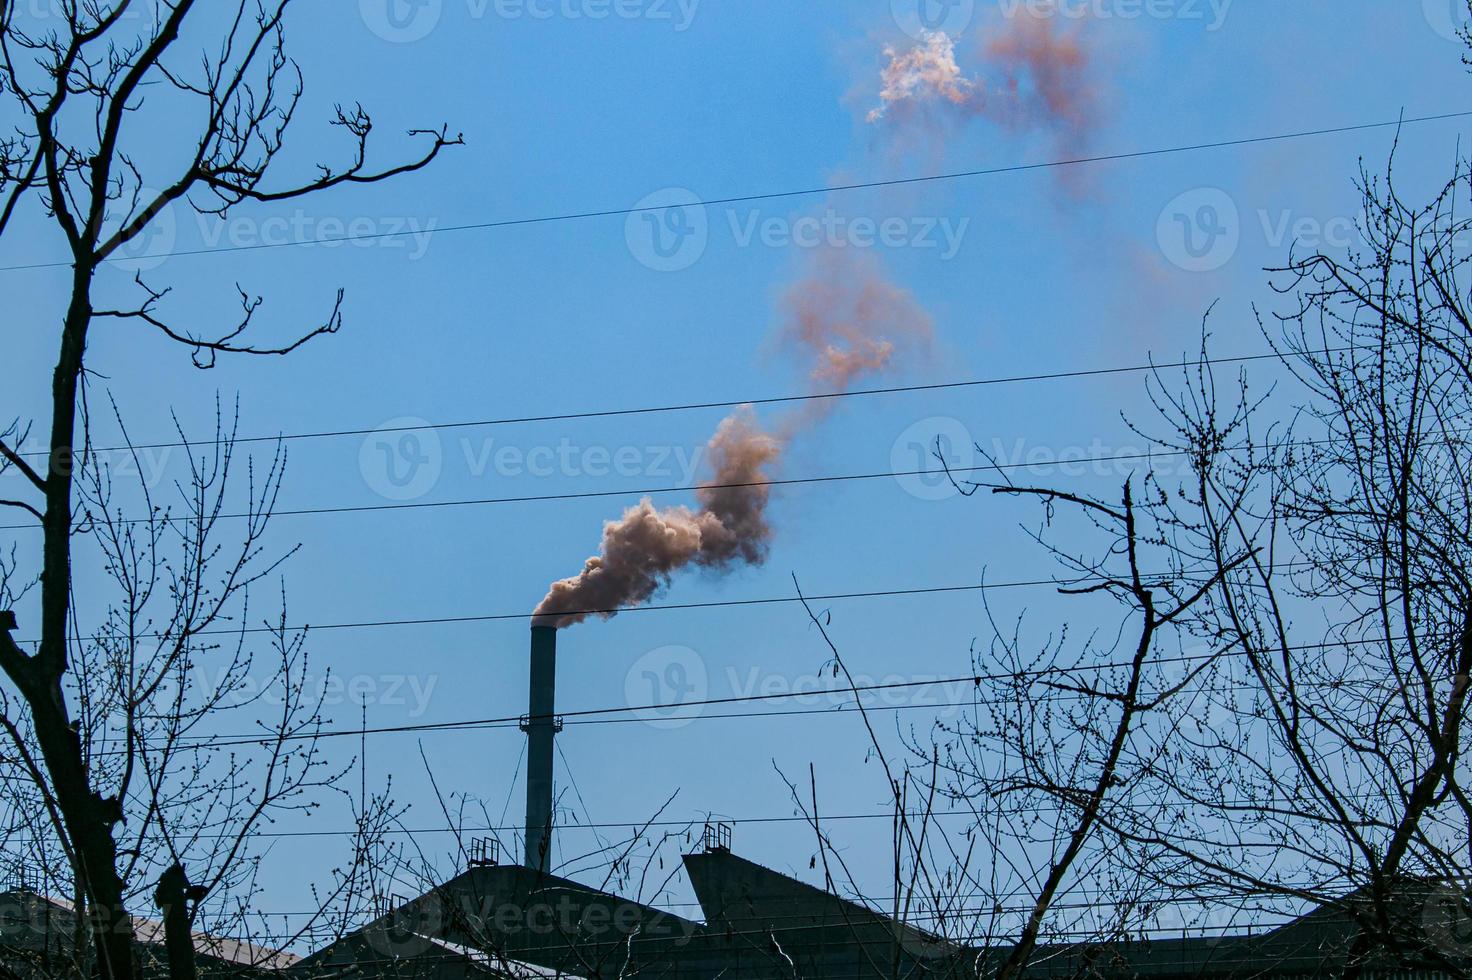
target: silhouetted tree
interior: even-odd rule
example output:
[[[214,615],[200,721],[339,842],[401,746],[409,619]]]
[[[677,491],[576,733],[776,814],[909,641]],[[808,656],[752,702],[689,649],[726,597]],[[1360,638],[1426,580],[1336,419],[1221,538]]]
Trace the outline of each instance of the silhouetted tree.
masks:
[[[271,633],[286,689],[285,709],[266,730],[264,771],[230,757],[211,770],[197,756],[203,721],[230,698],[249,655],[242,633],[226,651],[225,682],[205,693],[185,679],[213,644],[204,634],[244,612],[248,587],[278,567],[260,545],[285,460],[279,455],[246,489],[247,515],[233,549],[216,540],[234,450],[230,435],[220,431],[184,481],[185,514],[149,509],[143,520],[127,520],[110,508],[111,479],[90,450],[85,403],[90,333],[112,322],[150,328],[189,350],[196,365],[208,368],[219,354],[284,354],[341,326],[341,290],[318,321],[279,341],[252,341],[262,298],[239,288],[239,310],[215,331],[199,327],[197,311],[175,319],[169,309],[169,287],[136,274],[137,301],[117,306],[99,303],[98,269],[146,233],[171,204],[224,218],[241,205],[299,198],[342,185],[371,183],[424,167],[458,139],[443,129],[410,132],[422,144],[408,160],[379,167],[369,164],[372,118],[359,106],[339,106],[331,123],[347,140],[344,164],[321,164],[307,177],[291,178],[277,164],[302,95],[302,75],[284,48],[287,0],[248,0],[222,5],[183,0],[63,0],[29,23],[19,4],[0,3],[0,81],[11,128],[0,144],[0,236],[10,235],[27,209],[39,211],[67,244],[72,265],[43,435],[47,453],[39,461],[20,448],[31,425],[19,420],[0,439],[0,456],[27,490],[4,505],[37,521],[42,539],[37,573],[9,561],[0,608],[7,609],[35,583],[39,639],[29,651],[12,637],[13,614],[0,624],[0,669],[9,682],[2,721],[12,747],[4,765],[28,783],[86,914],[96,970],[108,980],[132,978],[134,930],[126,905],[146,888],[135,876],[171,868],[188,856],[200,864],[151,882],[165,902],[190,901],[189,916],[164,915],[169,927],[195,920],[198,896],[250,872],[237,846],[270,809],[301,804],[301,792],[327,781],[308,739],[319,716],[301,696],[302,642],[282,626]],[[74,544],[83,535],[93,535],[120,592],[99,625],[84,629],[73,594]]]
[[[1432,963],[1464,975],[1471,959],[1464,892],[1472,877],[1472,808],[1465,757],[1472,650],[1472,311],[1468,310],[1469,168],[1465,160],[1427,205],[1411,205],[1395,184],[1393,158],[1381,177],[1361,169],[1361,245],[1345,254],[1296,255],[1272,276],[1288,307],[1261,320],[1286,376],[1269,395],[1252,394],[1246,374],[1220,385],[1207,353],[1177,381],[1151,379],[1157,422],[1139,430],[1190,467],[1180,480],[1144,473],[1136,511],[1152,528],[1143,536],[1115,531],[1091,558],[1077,533],[1053,553],[1066,563],[1074,585],[1115,595],[1142,638],[1131,667],[1107,666],[1103,649],[1069,664],[1095,679],[1036,684],[1019,671],[1038,666],[997,629],[1004,664],[1018,666],[1019,684],[989,700],[992,721],[952,731],[949,792],[964,800],[1015,792],[1094,825],[1099,866],[1149,883],[1141,900],[1159,907],[1190,901],[1279,914],[1325,905],[1350,919],[1354,939],[1327,971],[1349,977],[1382,963]],[[1132,512],[1128,490],[1119,508],[1057,490],[1029,490],[1048,504],[1081,506],[1104,523],[1124,523]],[[1172,619],[1171,635],[1148,635],[1161,612],[1160,594],[1194,597]],[[966,488],[1015,495],[1010,485],[970,484]],[[1127,557],[1130,575],[1113,570]]]

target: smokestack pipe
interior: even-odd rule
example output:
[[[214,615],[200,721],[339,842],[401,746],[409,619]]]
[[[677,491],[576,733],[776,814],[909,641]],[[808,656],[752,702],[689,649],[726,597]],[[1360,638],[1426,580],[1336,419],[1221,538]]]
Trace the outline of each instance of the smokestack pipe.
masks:
[[[528,715],[523,726],[528,735],[525,837],[525,867],[540,871],[550,871],[550,853],[553,812],[553,767],[554,737],[559,726],[555,717],[555,672],[557,628],[535,624],[531,629],[529,699]]]

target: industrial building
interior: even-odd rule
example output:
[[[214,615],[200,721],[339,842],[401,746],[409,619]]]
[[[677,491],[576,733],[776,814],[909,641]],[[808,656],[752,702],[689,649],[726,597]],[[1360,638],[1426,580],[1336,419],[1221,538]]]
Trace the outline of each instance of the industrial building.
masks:
[[[918,980],[929,977],[975,980],[992,975],[1011,950],[948,940],[734,854],[730,824],[708,824],[696,850],[683,856],[683,867],[699,906],[699,918],[687,917],[556,875],[551,870],[554,739],[562,727],[555,710],[556,629],[535,624],[531,632],[529,709],[521,724],[529,740],[524,850],[519,863],[502,863],[493,841],[478,841],[461,873],[414,898],[397,902],[365,926],[301,958],[241,943],[197,935],[200,977],[301,980],[543,980],[547,978],[697,980]],[[1030,980],[1087,978],[1171,980],[1295,980],[1341,975],[1356,932],[1353,895],[1268,931],[1248,934],[1041,946],[1024,972]],[[1360,976],[1382,980],[1447,980],[1472,968],[1472,918],[1465,896],[1409,881],[1396,900],[1411,956],[1371,964]],[[13,980],[47,977],[47,957],[65,962],[77,924],[67,905],[24,890],[0,894],[0,962]],[[158,924],[138,919],[140,955],[146,977],[163,976]]]
[[[0,974],[11,980],[41,980],[72,975],[72,966],[90,954],[90,946],[84,945],[84,957],[76,956],[80,924],[73,904],[62,898],[40,895],[32,888],[22,886],[0,893]],[[196,968],[201,978],[236,978],[250,980],[282,976],[300,960],[299,956],[233,939],[195,933]],[[148,980],[159,980],[169,977],[162,922],[137,916],[133,919],[140,976]]]
[[[1009,947],[976,948],[947,941],[733,854],[723,831],[715,827],[683,862],[701,909],[697,920],[519,864],[478,864],[305,958],[199,935],[199,977],[250,980],[524,980],[660,977],[664,980],[860,980],[987,977],[1006,956]],[[1341,976],[1356,928],[1343,907],[1323,907],[1269,931],[1254,934],[1088,943],[1037,948],[1024,975],[1032,980],[1145,980],[1291,980]],[[74,921],[65,905],[24,891],[0,893],[0,973],[21,980],[63,975],[46,967],[66,963]],[[1411,887],[1405,892],[1404,917],[1409,944],[1440,942],[1420,963],[1377,961],[1360,975],[1367,980],[1449,980],[1472,967],[1472,934],[1465,904],[1447,911],[1449,932],[1440,935],[1436,890]],[[139,930],[142,976],[166,977],[157,926]]]

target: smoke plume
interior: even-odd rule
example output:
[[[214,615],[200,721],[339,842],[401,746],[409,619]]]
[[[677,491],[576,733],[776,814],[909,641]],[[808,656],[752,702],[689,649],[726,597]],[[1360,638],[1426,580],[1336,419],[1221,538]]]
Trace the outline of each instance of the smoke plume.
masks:
[[[876,259],[844,249],[815,252],[809,272],[788,290],[782,302],[785,319],[778,338],[780,348],[795,352],[801,362],[808,364],[808,383],[813,392],[832,393],[849,391],[859,379],[886,371],[900,354],[927,353],[934,333],[931,318],[909,292],[896,286],[886,278]],[[789,427],[800,429],[819,421],[835,407],[836,399],[815,399],[785,421]]]
[[[954,42],[945,32],[928,33],[911,51],[902,52],[891,46],[885,46],[883,54],[889,61],[881,71],[880,104],[871,110],[866,117],[870,123],[878,122],[892,105],[915,105],[934,102],[955,108],[959,112],[978,111],[984,102],[984,91],[975,80],[965,77],[955,59]]]
[[[595,613],[609,619],[619,607],[643,603],[667,585],[674,572],[691,564],[721,572],[743,564],[760,564],[766,556],[772,531],[766,517],[770,477],[765,469],[781,455],[780,440],[760,429],[750,409],[743,407],[722,421],[707,445],[713,472],[711,478],[695,490],[698,507],[656,508],[647,497],[625,511],[619,519],[605,522],[599,554],[587,559],[580,574],[555,582],[535,611],[533,623],[561,628],[580,622]]]
[[[1020,127],[1050,129],[1056,136],[1060,150],[1073,156],[1085,150],[1098,119],[1098,86],[1094,80],[1090,55],[1077,29],[1065,31],[1058,26],[1059,17],[1018,16],[1008,19],[1007,30],[991,35],[984,44],[983,58],[998,71],[1006,98],[995,100],[1004,120]]]
[[[979,36],[971,51],[980,70],[969,77],[957,59],[957,40],[940,31],[927,34],[908,51],[886,46],[880,76],[879,103],[866,114],[867,122],[883,127],[894,149],[942,148],[958,130],[979,118],[1023,132],[1052,133],[1059,152],[1070,157],[1080,155],[1090,142],[1099,120],[1100,86],[1094,61],[1077,25],[1065,26],[1060,17],[1019,14],[1003,18],[997,26]]]
[[[579,574],[554,582],[534,613],[533,624],[564,628],[595,615],[609,619],[619,608],[644,603],[664,589],[678,570],[692,566],[720,574],[766,561],[773,532],[767,516],[773,471],[792,438],[828,414],[833,400],[819,399],[779,420],[775,433],[762,429],[749,406],[737,410],[721,422],[706,446],[711,475],[695,489],[696,507],[656,507],[647,497],[604,525],[599,553],[588,558]],[[781,349],[798,352],[806,363],[809,382],[814,392],[844,392],[862,377],[886,370],[900,351],[930,341],[931,322],[909,294],[884,280],[875,262],[860,262],[840,253],[820,254],[811,273],[791,287],[784,301],[786,320],[779,336]]]

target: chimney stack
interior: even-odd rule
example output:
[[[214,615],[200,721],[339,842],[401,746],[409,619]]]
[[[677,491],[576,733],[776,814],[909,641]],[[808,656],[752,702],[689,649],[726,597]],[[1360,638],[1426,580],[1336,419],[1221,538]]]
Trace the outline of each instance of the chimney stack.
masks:
[[[555,675],[557,628],[534,624],[531,628],[530,658],[529,709],[522,727],[528,734],[526,815],[525,824],[525,866],[534,870],[549,871],[553,807],[553,768],[554,736],[561,726],[555,715]]]

